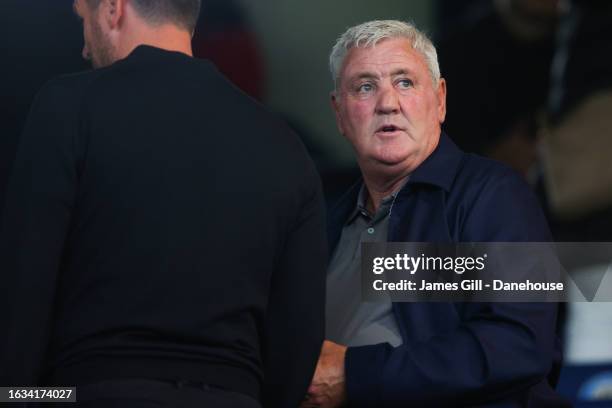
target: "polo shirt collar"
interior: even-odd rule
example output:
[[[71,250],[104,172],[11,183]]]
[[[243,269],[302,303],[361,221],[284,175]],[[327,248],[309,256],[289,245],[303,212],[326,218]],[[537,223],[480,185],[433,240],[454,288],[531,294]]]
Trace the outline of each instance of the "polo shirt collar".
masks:
[[[366,206],[367,202],[368,194],[367,189],[365,183],[361,182],[360,185],[359,192],[357,196],[357,201],[355,206],[348,218],[346,224],[350,224],[354,219],[357,215],[361,214],[371,216],[375,216],[375,214],[369,214]],[[393,202],[394,198],[399,192],[400,188],[382,200],[382,205],[386,206]]]

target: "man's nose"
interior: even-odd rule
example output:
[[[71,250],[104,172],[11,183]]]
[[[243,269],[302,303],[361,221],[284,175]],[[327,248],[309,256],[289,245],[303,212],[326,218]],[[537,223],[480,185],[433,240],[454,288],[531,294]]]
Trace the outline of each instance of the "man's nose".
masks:
[[[379,96],[377,103],[377,113],[384,114],[390,114],[399,112],[400,107],[399,102],[399,98],[395,89],[391,86],[387,87],[383,87],[380,89]]]

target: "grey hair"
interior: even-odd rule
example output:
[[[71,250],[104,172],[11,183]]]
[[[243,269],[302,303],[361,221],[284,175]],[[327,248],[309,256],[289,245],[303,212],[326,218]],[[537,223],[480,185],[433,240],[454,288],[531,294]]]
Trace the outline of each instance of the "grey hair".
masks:
[[[424,58],[430,72],[430,75],[435,86],[439,84],[440,76],[440,72],[436,49],[431,41],[426,34],[417,29],[413,24],[397,20],[373,20],[350,28],[343,33],[338,39],[332,49],[329,60],[330,68],[336,89],[338,88],[340,71],[343,63],[349,50],[356,47],[374,47],[380,40],[391,38],[405,38],[409,40],[413,49],[419,52]]]

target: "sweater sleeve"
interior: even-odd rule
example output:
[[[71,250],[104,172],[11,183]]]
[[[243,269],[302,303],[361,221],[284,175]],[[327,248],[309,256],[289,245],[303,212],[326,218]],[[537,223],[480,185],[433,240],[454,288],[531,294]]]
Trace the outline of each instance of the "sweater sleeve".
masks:
[[[289,234],[277,269],[274,273],[266,316],[263,350],[264,364],[263,407],[297,407],[303,399],[313,375],[324,337],[325,321],[325,284],[327,253],[327,243],[325,233],[325,213],[323,196],[319,180],[313,165],[309,160],[308,167],[308,177],[304,184],[306,188],[300,212]]]
[[[46,85],[35,98],[21,138],[6,193],[6,198],[0,225],[0,300],[2,313],[0,317],[0,385],[36,385],[42,373],[44,358],[52,328],[52,319],[56,288],[64,246],[68,232],[76,193],[77,171],[75,148],[75,138],[77,127],[77,114],[72,91],[58,80]]]

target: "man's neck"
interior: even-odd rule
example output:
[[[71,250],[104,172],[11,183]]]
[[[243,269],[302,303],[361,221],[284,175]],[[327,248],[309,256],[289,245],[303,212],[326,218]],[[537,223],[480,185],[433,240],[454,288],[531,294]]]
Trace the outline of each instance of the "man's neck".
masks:
[[[393,177],[385,178],[369,177],[364,174],[364,181],[368,194],[368,198],[366,202],[366,207],[370,213],[374,213],[378,210],[382,203],[383,199],[397,192],[403,185],[409,175],[400,175]]]
[[[368,211],[375,213],[380,206],[384,198],[398,191],[406,181],[410,174],[420,166],[432,153],[437,147],[440,141],[440,127],[436,131],[438,137],[431,138],[427,148],[420,153],[418,157],[407,160],[392,166],[382,166],[379,164],[372,164],[372,161],[358,161],[368,193],[367,207]]]
[[[130,41],[125,41],[119,52],[123,58],[127,57],[135,48],[141,45],[146,45],[170,51],[180,52],[189,56],[193,56],[190,33],[172,24],[165,25],[152,28],[148,27],[140,30],[137,34],[132,36]]]

